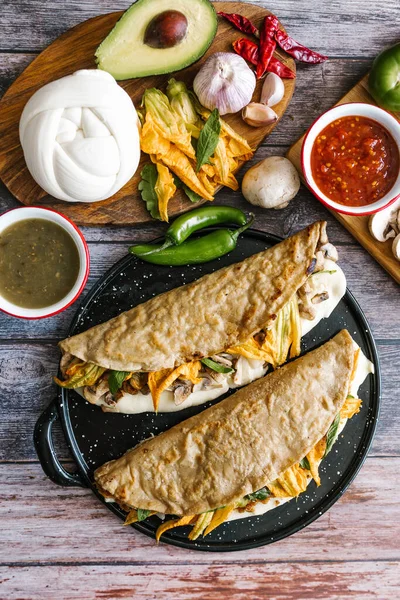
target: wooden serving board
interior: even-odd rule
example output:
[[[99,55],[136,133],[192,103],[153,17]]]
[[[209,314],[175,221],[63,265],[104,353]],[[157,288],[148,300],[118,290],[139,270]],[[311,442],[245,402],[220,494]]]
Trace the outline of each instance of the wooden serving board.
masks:
[[[381,265],[399,284],[400,282],[400,262],[395,259],[391,250],[392,240],[389,240],[383,243],[374,239],[370,233],[368,228],[369,216],[350,216],[339,213],[335,211],[330,211],[335,217],[364,247]],[[369,93],[367,83],[368,79],[367,75],[357,83],[337,104],[353,102],[360,102],[376,104],[372,97]],[[302,179],[303,183],[305,182],[302,172],[300,156],[304,135],[288,150],[287,156],[297,168]],[[400,119],[399,113],[391,113],[398,119]]]
[[[148,213],[137,189],[142,165],[150,160],[148,156],[142,155],[141,163],[135,175],[119,192],[109,199],[93,203],[71,203],[59,201],[48,195],[35,182],[27,169],[19,141],[18,126],[23,107],[34,92],[47,83],[83,68],[96,68],[94,54],[97,47],[113,27],[123,13],[115,12],[87,20],[63,34],[37,57],[10,87],[0,102],[0,177],[13,195],[25,205],[49,206],[63,213],[81,225],[127,225],[147,222],[152,220]],[[217,34],[207,53],[197,63],[173,75],[190,85],[203,62],[215,52],[232,50],[232,41],[244,36],[224,20],[220,19]],[[164,88],[171,74],[123,81],[119,83],[129,94],[137,108],[140,104],[145,88],[155,87]],[[246,125],[239,114],[223,116],[249,143],[255,150],[275,126],[255,128]],[[269,12],[260,6],[236,2],[217,2],[217,10],[228,12],[239,12],[252,20],[258,27]],[[194,207],[180,189],[168,206],[169,215],[174,216]],[[283,115],[294,92],[295,80],[285,80],[285,96],[276,108],[279,119]],[[276,56],[295,72],[294,61],[278,49]],[[259,81],[253,99],[259,100],[262,82]]]

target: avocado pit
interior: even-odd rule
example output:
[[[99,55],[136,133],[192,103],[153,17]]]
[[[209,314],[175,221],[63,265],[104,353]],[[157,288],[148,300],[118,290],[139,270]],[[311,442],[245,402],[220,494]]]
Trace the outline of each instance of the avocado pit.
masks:
[[[147,26],[144,36],[144,43],[153,48],[164,49],[174,47],[183,40],[186,35],[188,27],[188,22],[186,16],[181,12],[174,10],[167,10],[154,17]]]

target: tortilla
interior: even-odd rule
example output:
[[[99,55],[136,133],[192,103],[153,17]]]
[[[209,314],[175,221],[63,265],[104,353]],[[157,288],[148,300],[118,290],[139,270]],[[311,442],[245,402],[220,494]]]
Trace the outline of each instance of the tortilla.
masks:
[[[216,354],[247,340],[262,329],[270,327],[276,318],[278,312],[304,283],[308,277],[317,248],[326,241],[325,222],[317,222],[273,247],[249,258],[205,276],[194,282],[157,296],[107,322],[94,327],[85,332],[60,342],[61,350],[82,360],[110,369],[129,372],[140,371],[148,372],[177,367],[187,362]]]
[[[118,459],[107,463],[95,471],[95,480],[101,492],[125,506],[178,515],[194,515],[236,502],[273,481],[283,472],[306,456],[325,434],[346,400],[354,364],[354,350],[352,338],[344,329],[329,342],[242,389],[220,403],[185,421],[156,437],[144,442]]]

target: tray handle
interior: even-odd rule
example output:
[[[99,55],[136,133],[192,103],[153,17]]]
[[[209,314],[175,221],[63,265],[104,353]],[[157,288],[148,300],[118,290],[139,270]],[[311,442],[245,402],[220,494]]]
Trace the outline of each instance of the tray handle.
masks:
[[[42,467],[46,475],[55,483],[62,486],[69,486],[88,487],[79,473],[70,473],[64,469],[58,458],[54,447],[52,435],[52,429],[55,422],[58,418],[58,413],[54,400],[45,410],[41,415],[36,423],[34,431],[34,443],[37,454]]]

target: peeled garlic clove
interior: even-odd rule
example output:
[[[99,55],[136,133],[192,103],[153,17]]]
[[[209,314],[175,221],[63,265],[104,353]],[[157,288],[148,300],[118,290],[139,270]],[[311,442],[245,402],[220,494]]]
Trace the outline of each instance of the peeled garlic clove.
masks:
[[[279,76],[274,73],[268,73],[264,81],[261,93],[261,97],[260,102],[267,105],[267,106],[271,107],[279,103],[282,99],[284,95],[285,90],[283,81]]]
[[[278,120],[278,116],[273,109],[268,106],[264,104],[258,103],[251,103],[242,109],[242,117],[245,122],[249,125],[255,127],[266,126],[272,124]]]

